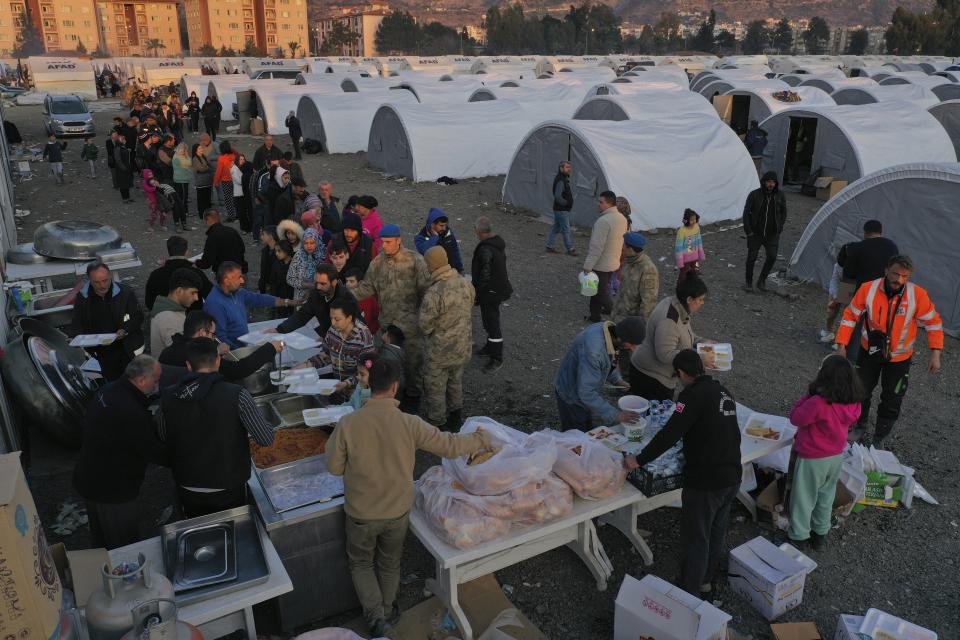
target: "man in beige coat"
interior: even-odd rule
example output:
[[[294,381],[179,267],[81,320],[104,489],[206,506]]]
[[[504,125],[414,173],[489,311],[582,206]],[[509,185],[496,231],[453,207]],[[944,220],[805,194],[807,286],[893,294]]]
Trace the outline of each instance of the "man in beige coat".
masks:
[[[417,417],[401,412],[394,397],[399,387],[400,367],[392,361],[381,359],[373,363],[369,376],[372,397],[361,409],[340,419],[327,445],[326,460],[330,474],[344,476],[346,550],[351,576],[367,622],[375,638],[391,634],[391,622],[399,618],[397,599],[400,565],[414,494],[413,475],[416,450],[422,449],[439,456],[451,458],[473,453],[490,445],[490,435],[481,429],[467,434],[444,433]]]
[[[601,313],[610,314],[612,307],[612,302],[609,291],[609,283],[612,273],[619,269],[623,243],[623,236],[628,230],[627,220],[616,207],[616,195],[611,191],[604,191],[599,195],[598,202],[599,217],[593,227],[589,243],[588,252],[583,265],[583,274],[596,273],[598,280],[598,293],[590,298],[588,320],[592,322],[601,322]]]

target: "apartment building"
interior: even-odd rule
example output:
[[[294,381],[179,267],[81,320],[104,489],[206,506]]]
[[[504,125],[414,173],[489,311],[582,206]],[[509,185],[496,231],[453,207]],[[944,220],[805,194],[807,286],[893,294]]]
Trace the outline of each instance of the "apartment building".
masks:
[[[154,0],[132,1],[96,0],[96,7],[100,25],[101,44],[112,56],[142,56],[146,57],[169,56],[180,56],[183,52],[177,9],[178,0]]]
[[[299,42],[301,49],[297,55],[306,55],[308,44],[307,17],[307,0],[183,0],[190,46],[192,52],[198,52],[201,47],[208,44],[217,49],[224,47],[240,52],[249,41],[272,56],[280,50],[289,56],[289,42]]]
[[[358,36],[354,42],[342,45],[340,51],[335,52],[336,55],[361,57],[371,57],[380,55],[376,48],[375,41],[376,33],[387,12],[382,10],[373,10],[344,15],[332,16],[318,20],[315,27],[316,47],[318,53],[337,23],[341,25]]]
[[[0,4],[0,56],[9,56],[16,43],[27,15],[29,15],[34,24],[35,29],[47,52],[75,51],[82,42],[82,47],[91,52],[99,45],[99,35],[93,0],[3,0]]]

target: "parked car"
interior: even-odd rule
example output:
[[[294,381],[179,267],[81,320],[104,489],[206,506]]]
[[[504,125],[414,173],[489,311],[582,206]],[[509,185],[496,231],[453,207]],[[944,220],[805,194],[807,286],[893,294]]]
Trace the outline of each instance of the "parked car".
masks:
[[[44,123],[47,134],[54,133],[59,137],[83,137],[96,135],[96,131],[93,116],[82,99],[75,95],[47,95],[44,100],[43,107]]]

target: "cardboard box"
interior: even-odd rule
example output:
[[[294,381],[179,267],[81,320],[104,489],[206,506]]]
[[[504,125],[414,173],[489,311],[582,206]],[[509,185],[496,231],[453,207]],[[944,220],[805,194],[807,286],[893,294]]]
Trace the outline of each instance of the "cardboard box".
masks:
[[[864,619],[864,616],[858,616],[847,614],[841,614],[839,617],[833,640],[871,640],[860,634],[859,629]]]
[[[758,537],[730,551],[729,568],[729,584],[732,590],[740,594],[750,602],[766,619],[771,621],[801,603],[806,573],[806,567],[764,538]]]
[[[848,185],[848,181],[836,180],[834,177],[824,176],[816,179],[814,185],[816,189],[816,198],[822,201],[827,201],[834,197],[840,191]]]
[[[769,513],[772,524],[777,528],[785,531],[789,525],[788,513],[784,508],[779,490],[778,481],[774,480],[767,485],[756,498],[756,503],[758,510]]]
[[[18,453],[0,455],[0,581],[2,585],[2,605],[0,609],[0,636],[7,638],[42,640],[55,637],[59,629],[62,588],[51,551],[47,543],[35,505],[21,466]]]
[[[72,551],[67,551],[61,542],[51,546],[52,553],[59,577],[64,588],[73,590],[77,607],[84,607],[89,597],[94,590],[102,586],[102,567],[109,562],[109,556],[107,550],[103,548]]]
[[[859,634],[867,638],[878,640],[937,640],[939,636],[935,632],[893,615],[874,608],[868,609],[859,629]]]
[[[774,636],[775,640],[822,640],[814,622],[800,622],[798,623],[781,623],[771,625],[771,630]]]
[[[915,486],[914,469],[901,464],[892,453],[881,451],[875,451],[874,456],[882,465],[882,469],[878,471],[867,471],[863,498],[858,503],[859,505],[895,508],[901,504],[909,508],[911,504]]]
[[[658,640],[725,640],[730,616],[712,605],[653,575],[646,575],[640,581],[626,574],[617,596],[615,607],[614,640],[635,640],[649,637]]]

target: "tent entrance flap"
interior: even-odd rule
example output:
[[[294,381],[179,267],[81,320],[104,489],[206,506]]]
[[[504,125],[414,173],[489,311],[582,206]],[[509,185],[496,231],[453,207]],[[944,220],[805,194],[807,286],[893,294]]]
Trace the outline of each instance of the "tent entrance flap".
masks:
[[[746,133],[749,127],[749,122],[751,99],[751,95],[733,95],[732,108],[730,121],[730,125],[738,135],[742,135]]]
[[[790,117],[785,163],[781,173],[784,177],[784,184],[803,184],[811,174],[815,147],[818,119],[807,117]]]

